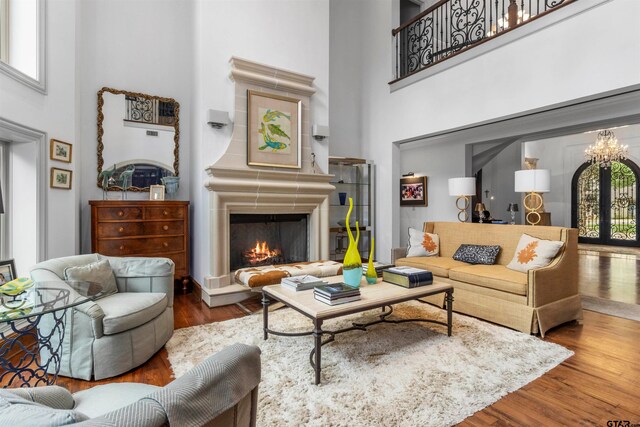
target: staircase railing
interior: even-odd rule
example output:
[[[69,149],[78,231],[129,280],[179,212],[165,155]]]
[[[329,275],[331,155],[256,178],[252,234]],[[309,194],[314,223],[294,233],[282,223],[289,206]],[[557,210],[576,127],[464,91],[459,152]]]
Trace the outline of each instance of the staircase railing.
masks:
[[[560,7],[578,0],[441,0],[412,19],[391,32],[395,40],[396,60],[395,81],[402,79],[473,47],[541,17]]]

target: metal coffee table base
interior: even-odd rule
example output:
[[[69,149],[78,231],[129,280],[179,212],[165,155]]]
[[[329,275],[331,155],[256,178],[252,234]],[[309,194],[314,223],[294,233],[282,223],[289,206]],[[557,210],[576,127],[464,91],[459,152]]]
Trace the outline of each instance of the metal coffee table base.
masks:
[[[322,329],[323,319],[312,318],[302,311],[298,310],[294,307],[290,307],[312,320],[314,326],[312,331],[295,333],[289,333],[271,330],[268,326],[268,320],[269,306],[275,298],[267,296],[264,292],[262,301],[263,307],[263,339],[267,340],[269,334],[280,336],[296,337],[313,335],[314,339],[314,347],[310,353],[310,363],[314,370],[315,376],[315,385],[320,384],[321,366],[321,347],[334,341],[336,335],[356,330],[367,331],[367,327],[382,323],[392,323],[396,324],[410,322],[423,322],[439,324],[447,327],[447,335],[451,337],[452,327],[453,288],[446,291],[447,323],[429,319],[422,319],[418,318],[406,319],[388,319],[387,317],[393,313],[393,308],[390,304],[382,306],[382,312],[377,320],[365,323],[352,322],[352,326],[332,331]],[[428,305],[428,302],[418,299],[414,300]],[[328,339],[322,340],[322,335],[328,335]]]

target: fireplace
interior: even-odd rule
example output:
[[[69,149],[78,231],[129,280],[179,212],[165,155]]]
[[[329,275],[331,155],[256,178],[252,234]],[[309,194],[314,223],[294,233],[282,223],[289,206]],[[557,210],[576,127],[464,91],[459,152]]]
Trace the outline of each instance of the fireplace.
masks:
[[[230,214],[230,271],[246,267],[252,267],[308,261],[309,246],[308,241],[308,215],[304,214]]]

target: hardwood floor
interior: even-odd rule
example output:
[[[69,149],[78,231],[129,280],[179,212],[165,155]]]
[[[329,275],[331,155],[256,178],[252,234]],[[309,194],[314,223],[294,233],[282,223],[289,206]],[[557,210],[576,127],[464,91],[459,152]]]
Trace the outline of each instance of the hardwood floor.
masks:
[[[631,424],[640,423],[640,359],[638,355],[640,348],[640,322],[623,319],[592,312],[584,311],[584,324],[571,323],[550,330],[544,340],[562,345],[574,351],[575,355],[541,377],[465,420],[461,425],[467,426],[544,425],[593,425],[606,426],[608,420],[628,420]],[[581,255],[581,288],[591,283],[602,289],[615,288],[620,280],[625,287],[630,279],[637,290],[638,259],[632,262],[625,260],[618,264],[611,256],[596,260]],[[233,305],[210,309],[193,294],[175,296],[175,326],[180,328],[241,317],[247,315],[240,307]],[[94,382],[81,381],[61,377],[58,382],[73,392],[100,384],[114,382],[141,382],[163,386],[172,380],[166,350],[162,350],[141,367],[116,378]],[[255,298],[243,304],[254,312],[261,308],[259,299]]]
[[[615,301],[632,304],[640,304],[640,255],[584,251],[580,251],[579,259],[580,267],[579,288],[581,294],[608,299]]]

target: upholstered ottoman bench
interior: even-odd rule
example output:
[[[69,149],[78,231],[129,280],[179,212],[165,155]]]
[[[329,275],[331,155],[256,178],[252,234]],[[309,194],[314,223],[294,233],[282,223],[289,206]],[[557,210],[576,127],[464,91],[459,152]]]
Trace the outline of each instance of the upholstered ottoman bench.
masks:
[[[338,275],[342,274],[342,263],[334,261],[320,260],[322,261],[304,262],[288,264],[272,265],[244,268],[236,271],[235,276],[236,282],[252,288],[260,288],[268,285],[279,284],[282,278],[306,275],[312,275],[318,277],[325,277]]]

